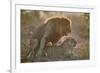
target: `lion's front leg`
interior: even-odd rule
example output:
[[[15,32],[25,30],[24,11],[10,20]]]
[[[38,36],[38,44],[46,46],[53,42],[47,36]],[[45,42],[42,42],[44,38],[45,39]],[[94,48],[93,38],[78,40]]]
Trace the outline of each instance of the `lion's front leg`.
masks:
[[[39,58],[43,55],[43,51],[45,47],[46,40],[45,37],[43,37],[40,42],[40,47],[36,55],[37,58]]]

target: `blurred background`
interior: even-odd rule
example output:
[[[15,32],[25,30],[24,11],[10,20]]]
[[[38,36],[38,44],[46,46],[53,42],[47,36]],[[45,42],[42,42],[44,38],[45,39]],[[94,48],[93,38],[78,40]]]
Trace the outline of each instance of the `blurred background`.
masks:
[[[26,55],[28,52],[29,48],[30,38],[35,28],[36,28],[41,25],[43,25],[43,24],[45,21],[46,20],[50,17],[55,16],[62,17],[60,16],[69,17],[67,18],[71,19],[72,23],[71,28],[72,31],[68,36],[74,37],[77,42],[77,45],[73,51],[73,54],[77,56],[78,55],[80,56],[80,60],[90,59],[89,58],[89,53],[90,55],[89,50],[90,50],[89,45],[89,29],[90,31],[89,24],[90,24],[89,21],[89,13],[77,12],[66,12],[56,11],[58,12],[54,11],[46,11],[30,10],[21,10],[21,16],[20,14],[21,18],[21,55],[22,57]]]

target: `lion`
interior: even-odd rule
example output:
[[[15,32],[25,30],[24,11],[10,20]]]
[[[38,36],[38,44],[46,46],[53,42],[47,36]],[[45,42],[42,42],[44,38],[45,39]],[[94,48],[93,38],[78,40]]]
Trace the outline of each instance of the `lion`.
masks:
[[[65,17],[53,17],[46,19],[47,20],[43,23],[44,24],[40,26],[34,30],[30,41],[30,49],[28,50],[30,50],[28,54],[27,53],[27,57],[33,56],[33,58],[36,57],[40,58],[43,54],[43,51],[45,47],[46,49],[46,45],[48,42],[52,42],[52,44],[54,44],[63,36],[67,36],[70,32],[71,34],[71,26],[72,22],[69,18]]]

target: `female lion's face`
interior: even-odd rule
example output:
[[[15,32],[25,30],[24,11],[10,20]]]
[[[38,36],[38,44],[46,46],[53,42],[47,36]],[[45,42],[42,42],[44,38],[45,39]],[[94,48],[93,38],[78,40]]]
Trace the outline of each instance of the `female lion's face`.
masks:
[[[70,37],[69,37],[63,42],[62,46],[65,48],[70,48],[68,49],[73,48],[75,47],[77,43],[75,39]]]

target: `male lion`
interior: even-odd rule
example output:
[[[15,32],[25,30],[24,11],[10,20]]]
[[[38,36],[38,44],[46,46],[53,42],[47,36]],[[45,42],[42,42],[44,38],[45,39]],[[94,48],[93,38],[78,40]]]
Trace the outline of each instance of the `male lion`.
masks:
[[[29,57],[30,56],[41,58],[42,54],[43,56],[43,51],[46,46],[46,45],[48,42],[52,42],[52,44],[54,44],[63,36],[67,36],[70,32],[71,34],[71,20],[65,17],[52,17],[48,19],[47,19],[44,24],[35,29],[32,35],[32,37],[30,43],[30,50],[27,56]]]

